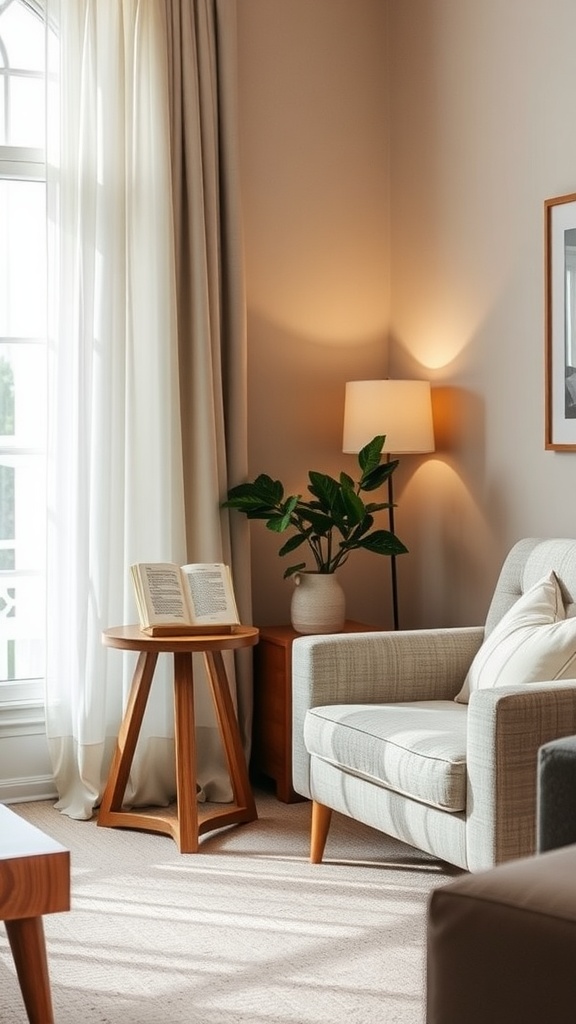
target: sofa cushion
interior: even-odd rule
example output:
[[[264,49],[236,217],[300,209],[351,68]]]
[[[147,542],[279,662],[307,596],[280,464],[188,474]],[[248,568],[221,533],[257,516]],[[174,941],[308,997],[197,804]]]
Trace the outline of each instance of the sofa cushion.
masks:
[[[419,701],[406,703],[320,706],[307,710],[304,725],[304,741],[309,753],[339,766],[352,773],[429,805],[453,812],[463,811],[466,804],[466,728],[467,708],[452,701]]]
[[[483,643],[473,661],[460,693],[455,698],[457,702],[467,703],[471,692],[475,690],[509,685],[571,678],[576,675],[576,617],[566,619],[559,583],[552,571],[526,591],[503,617]]]

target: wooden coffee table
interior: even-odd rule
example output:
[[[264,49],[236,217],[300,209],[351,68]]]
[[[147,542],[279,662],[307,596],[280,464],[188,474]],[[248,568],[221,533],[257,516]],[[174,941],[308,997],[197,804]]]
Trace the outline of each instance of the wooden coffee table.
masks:
[[[30,1024],[54,1024],[52,1004],[42,914],[70,910],[70,864],[69,851],[5,806],[0,804],[0,920],[4,920],[27,1013]]]
[[[239,625],[230,634],[150,637],[133,624],[108,629],[101,635],[104,645],[114,648],[139,652],[128,701],[108,779],[98,815],[98,826],[131,828],[167,834],[175,840],[181,853],[198,852],[200,835],[209,830],[257,819],[257,812],[249,780],[245,756],[221,652],[255,645],[258,641],[258,628]],[[122,804],[158,656],[162,652],[172,654],[174,661],[174,695],[177,811],[175,816],[164,810],[127,810]],[[194,702],[194,685],[192,659],[194,653],[203,654],[211,694],[228,767],[233,793],[233,802],[210,807],[200,806],[197,801]]]

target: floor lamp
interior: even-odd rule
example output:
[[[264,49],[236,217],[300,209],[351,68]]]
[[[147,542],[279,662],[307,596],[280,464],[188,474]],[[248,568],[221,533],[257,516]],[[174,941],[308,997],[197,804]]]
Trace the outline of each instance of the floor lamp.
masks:
[[[343,452],[348,453],[358,453],[374,436],[383,434],[386,438],[383,450],[389,460],[391,455],[422,454],[435,451],[432,414],[430,383],[424,380],[383,380],[355,381],[346,383],[343,440]],[[393,619],[395,631],[399,628],[396,556],[391,556],[391,574]],[[391,532],[395,532],[392,475],[388,479],[389,527]]]

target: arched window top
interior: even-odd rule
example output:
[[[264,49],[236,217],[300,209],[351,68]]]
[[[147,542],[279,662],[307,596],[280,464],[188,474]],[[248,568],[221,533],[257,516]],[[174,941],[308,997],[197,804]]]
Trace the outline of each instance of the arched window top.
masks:
[[[44,27],[36,6],[25,0],[0,0],[0,146],[34,147],[43,149],[45,144],[44,115],[45,79],[45,42]]]

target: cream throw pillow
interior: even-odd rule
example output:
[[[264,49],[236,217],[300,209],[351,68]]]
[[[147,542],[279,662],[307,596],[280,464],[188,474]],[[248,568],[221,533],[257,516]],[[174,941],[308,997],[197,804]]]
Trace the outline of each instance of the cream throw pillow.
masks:
[[[470,692],[478,689],[576,677],[576,617],[566,618],[560,589],[556,575],[552,572],[526,591],[503,617],[481,646],[474,659],[462,688],[455,701],[468,704]]]

